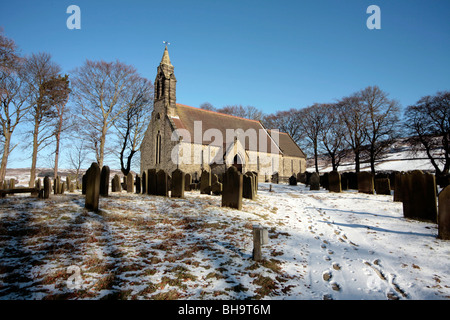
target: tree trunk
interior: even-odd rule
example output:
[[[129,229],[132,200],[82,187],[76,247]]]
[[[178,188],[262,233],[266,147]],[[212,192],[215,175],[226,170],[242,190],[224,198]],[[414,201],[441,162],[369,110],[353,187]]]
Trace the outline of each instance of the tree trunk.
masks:
[[[315,142],[314,145],[314,153],[315,165],[315,169],[317,173],[319,173],[318,164],[318,153],[317,142]]]
[[[30,171],[30,179],[29,186],[30,188],[34,187],[36,178],[36,165],[37,161],[38,145],[39,122],[36,118],[35,123],[35,125],[33,135],[33,146],[32,159],[32,163]]]
[[[10,132],[5,132],[5,138],[4,149],[1,163],[0,172],[0,183],[3,183],[4,179],[5,181],[7,163],[9,155],[10,150],[11,134]]]
[[[99,155],[98,162],[99,167],[101,168],[103,167],[104,153],[105,143],[106,139],[107,127],[106,123],[104,123],[102,129],[102,133],[100,139]]]
[[[359,150],[357,151],[355,151],[355,172],[360,172],[360,154]]]
[[[60,138],[60,131],[56,133],[56,145],[55,156],[54,173],[55,180],[58,174],[58,168],[59,156]]]

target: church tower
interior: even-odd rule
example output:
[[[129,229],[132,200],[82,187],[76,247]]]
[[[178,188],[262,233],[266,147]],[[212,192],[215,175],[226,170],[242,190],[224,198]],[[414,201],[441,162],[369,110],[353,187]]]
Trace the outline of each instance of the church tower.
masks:
[[[154,84],[155,91],[154,92],[154,110],[161,115],[167,115],[171,116],[174,115],[176,103],[176,83],[177,81],[174,74],[174,67],[170,61],[167,45],[166,45],[160,65],[157,68],[157,73],[156,78]]]

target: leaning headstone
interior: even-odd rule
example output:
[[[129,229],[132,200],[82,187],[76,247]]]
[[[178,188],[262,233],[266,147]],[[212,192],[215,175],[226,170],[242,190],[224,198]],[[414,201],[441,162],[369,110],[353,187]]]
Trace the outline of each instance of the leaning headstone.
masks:
[[[419,170],[415,170],[412,172],[406,174],[402,182],[403,188],[402,196],[403,208],[403,214],[405,218],[410,218],[414,219],[431,221],[435,223],[437,222],[436,184],[434,175],[428,173],[424,173]]]
[[[295,186],[296,184],[297,186],[297,177],[293,174],[289,179],[289,185]]]
[[[331,192],[335,192],[339,193],[342,192],[341,175],[336,171],[331,171],[328,175],[328,190]]]
[[[320,190],[320,178],[318,173],[317,172],[313,172],[309,180],[310,188],[310,190]]]
[[[200,193],[203,194],[207,194],[209,195],[211,191],[211,174],[209,171],[203,170],[200,179]]]
[[[190,186],[192,183],[191,175],[188,173],[186,174],[185,175],[185,191],[189,191],[191,190]]]
[[[167,197],[168,195],[168,176],[166,172],[163,171],[165,170],[159,170],[156,174],[156,195],[164,196]]]
[[[182,198],[184,198],[185,180],[185,173],[179,169],[177,169],[172,172],[171,193],[171,197]]]
[[[253,175],[251,174],[245,173],[247,174],[243,175],[243,198],[247,198],[248,199],[253,200],[257,197],[255,195],[254,182]]]
[[[46,175],[43,182],[44,188],[43,197],[44,199],[48,199],[50,195],[51,191],[51,182],[49,177],[47,176]]]
[[[104,165],[102,168],[100,178],[100,195],[106,197],[108,196],[109,188],[110,170],[109,166]]]
[[[157,195],[157,180],[156,169],[148,169],[147,174],[147,193],[150,195]]]
[[[87,178],[86,179],[86,189],[85,206],[86,208],[94,211],[98,211],[99,203],[100,179],[100,169],[97,163],[93,162],[86,173]]]
[[[375,179],[375,190],[376,194],[381,195],[391,195],[390,182],[389,178],[377,178],[379,179]]]
[[[126,187],[127,193],[133,193],[134,191],[134,177],[132,173],[130,172],[129,172],[124,180],[126,183]]]
[[[243,181],[243,176],[234,166],[230,166],[227,170],[223,177],[224,181],[223,180],[222,202],[222,206],[229,207],[241,210],[242,206]]]
[[[450,240],[450,185],[444,188],[440,193],[438,199],[438,238],[444,240]]]
[[[374,194],[374,181],[372,173],[366,171],[362,171],[357,173],[357,177],[358,191],[359,193]]]

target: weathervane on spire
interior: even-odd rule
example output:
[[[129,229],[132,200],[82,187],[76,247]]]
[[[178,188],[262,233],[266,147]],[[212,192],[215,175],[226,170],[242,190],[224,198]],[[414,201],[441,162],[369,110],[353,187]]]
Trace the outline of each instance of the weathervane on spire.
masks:
[[[166,41],[163,41],[163,44],[167,45],[165,46],[170,45],[170,42]]]

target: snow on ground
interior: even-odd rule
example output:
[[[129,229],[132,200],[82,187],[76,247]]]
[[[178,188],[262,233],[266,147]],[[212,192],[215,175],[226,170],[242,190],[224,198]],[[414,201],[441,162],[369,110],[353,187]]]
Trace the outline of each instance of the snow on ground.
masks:
[[[79,192],[56,196],[46,201],[21,195],[0,199],[0,299],[296,299],[450,299],[450,241],[437,240],[437,228],[435,224],[404,219],[402,215],[402,204],[393,202],[391,196],[362,194],[352,191],[336,194],[325,190],[311,191],[305,186],[272,185],[273,192],[269,192],[269,183],[260,183],[256,202],[244,199],[242,211],[221,207],[221,196],[201,195],[198,191],[187,192],[185,200],[123,193],[100,199],[100,213],[89,212],[84,207],[84,198]],[[263,247],[264,261],[252,261],[252,227],[255,223],[269,228],[269,244]]]

